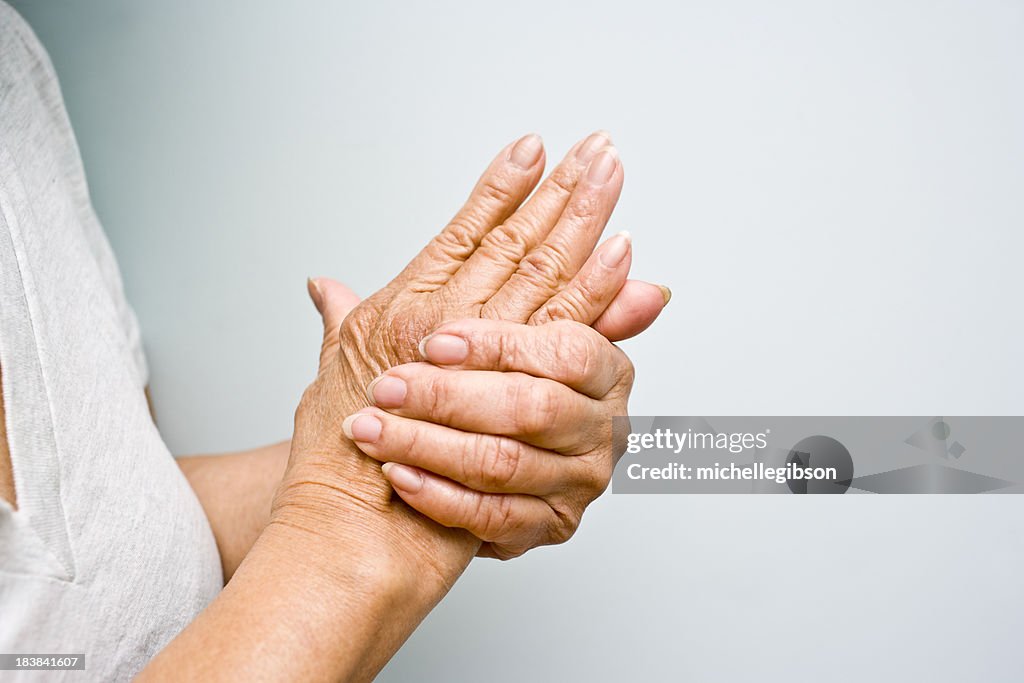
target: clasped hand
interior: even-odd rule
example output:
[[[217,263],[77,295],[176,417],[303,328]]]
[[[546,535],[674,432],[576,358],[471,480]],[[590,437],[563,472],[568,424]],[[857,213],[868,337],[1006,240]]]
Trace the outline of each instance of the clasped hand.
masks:
[[[318,377],[306,391],[298,408],[289,466],[275,500],[271,522],[337,537],[366,551],[368,544],[394,564],[414,566],[424,558],[445,577],[460,571],[472,554],[508,559],[539,545],[562,542],[573,534],[587,505],[607,487],[615,460],[610,418],[625,413],[634,371],[626,355],[610,342],[637,334],[651,323],[667,301],[666,289],[627,278],[631,259],[629,235],[618,234],[593,251],[622,189],[623,167],[606,133],[596,133],[577,144],[529,198],[543,171],[544,153],[539,137],[529,135],[501,151],[485,172],[462,210],[389,285],[361,302],[344,286],[324,278],[310,282],[310,293],[325,322]]]

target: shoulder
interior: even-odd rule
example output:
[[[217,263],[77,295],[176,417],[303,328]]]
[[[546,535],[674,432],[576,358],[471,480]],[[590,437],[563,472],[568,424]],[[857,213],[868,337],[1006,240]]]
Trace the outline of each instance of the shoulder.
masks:
[[[0,64],[7,66],[22,67],[26,65],[37,67],[48,77],[53,76],[53,68],[48,55],[46,51],[30,26],[14,8],[0,0],[0,60]]]

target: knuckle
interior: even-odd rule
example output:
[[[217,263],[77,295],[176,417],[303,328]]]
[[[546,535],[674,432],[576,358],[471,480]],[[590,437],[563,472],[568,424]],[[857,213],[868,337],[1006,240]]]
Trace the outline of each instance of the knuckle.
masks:
[[[489,362],[489,368],[498,371],[514,370],[520,367],[522,352],[518,335],[504,330],[499,330],[486,333],[478,346],[489,350],[490,354]]]
[[[581,520],[581,515],[573,511],[564,510],[558,507],[551,507],[555,514],[548,526],[548,540],[550,544],[556,545],[564,543],[571,539],[578,527]]]
[[[575,188],[577,183],[577,176],[568,169],[564,167],[558,167],[549,177],[548,182],[550,188],[554,194],[560,195],[559,199],[564,199],[571,195]]]
[[[627,354],[615,347],[619,352],[615,355],[618,359],[619,377],[619,384],[625,387],[632,387],[635,380],[636,372],[634,364]]]
[[[531,356],[534,351],[531,347],[530,337],[524,336],[522,327],[516,330],[500,335],[498,345],[501,355],[500,369],[507,372],[514,371],[520,371],[529,366]]]
[[[482,246],[511,262],[518,262],[526,251],[527,245],[524,230],[518,229],[516,222],[512,219],[488,233],[482,242]]]
[[[553,383],[524,377],[522,381],[514,382],[510,387],[509,405],[513,406],[514,425],[521,434],[530,435],[539,435],[551,431],[557,424],[562,411],[561,404],[553,390]]]
[[[572,355],[572,359],[577,361],[585,375],[590,370],[597,366],[602,355],[603,349],[591,329],[580,325],[572,325],[570,333],[565,335],[565,347]]]
[[[484,486],[492,489],[503,490],[509,487],[515,480],[519,472],[522,461],[522,446],[518,441],[505,437],[492,438],[483,440],[485,457],[480,458],[481,467],[479,473],[479,478]]]
[[[551,535],[552,544],[557,545],[562,544],[571,539],[577,528],[564,523],[555,525]]]
[[[382,312],[384,308],[375,297],[371,297],[365,301],[363,306],[357,308],[343,320],[338,330],[339,340],[343,349],[347,346],[353,344],[359,344],[363,340],[370,338],[378,332],[378,327],[382,318]]]
[[[513,527],[513,502],[510,497],[502,495],[495,495],[489,496],[479,495],[475,506],[474,517],[478,520],[479,528],[477,534],[484,541],[497,541],[507,534]]]
[[[553,336],[553,347],[559,367],[570,369],[569,374],[577,379],[588,377],[601,365],[603,350],[595,333],[588,327],[573,321],[558,321],[552,324]]]
[[[580,293],[574,290],[565,290],[558,297],[547,304],[531,318],[530,323],[535,325],[557,320],[570,320],[580,322],[588,322],[590,317],[588,313],[589,307]]]
[[[402,450],[411,460],[415,462],[422,451],[423,446],[422,442],[419,422],[414,422],[409,430],[403,430],[404,434],[404,438],[400,438]]]
[[[553,321],[565,318],[562,314],[564,310],[559,299],[546,303],[544,307],[532,314],[526,324],[536,326],[544,325]]]
[[[579,490],[585,506],[599,497],[607,488],[612,478],[614,469],[613,454],[610,449],[606,449],[597,460],[585,470]],[[608,437],[610,442],[610,433]]]
[[[539,246],[522,258],[519,267],[519,275],[529,281],[549,290],[555,290],[562,284],[563,274],[568,271],[568,260],[562,251],[546,243]]]
[[[446,373],[442,372],[436,373],[428,373],[424,383],[423,398],[423,415],[434,421],[445,423],[449,422],[452,416],[454,392]]]
[[[613,281],[605,277],[595,269],[588,272],[577,281],[572,288],[572,292],[585,304],[588,303],[594,305],[606,300],[611,293],[609,286]]]
[[[474,433],[462,449],[461,470],[463,483],[472,484],[474,479],[482,482],[486,476],[487,468],[484,462],[486,458],[482,455],[487,451],[488,434]]]
[[[480,190],[481,195],[486,202],[504,205],[514,203],[516,199],[508,178],[498,175],[489,177],[483,181]]]
[[[494,557],[503,562],[522,556],[529,549],[518,546],[496,546],[494,549]]]
[[[565,212],[570,220],[579,221],[587,221],[597,216],[601,213],[601,201],[599,195],[590,193],[575,196],[567,206]]]
[[[472,252],[476,246],[475,237],[477,230],[468,216],[459,216],[452,220],[443,232],[436,236],[434,241],[440,251],[447,256],[460,257]]]

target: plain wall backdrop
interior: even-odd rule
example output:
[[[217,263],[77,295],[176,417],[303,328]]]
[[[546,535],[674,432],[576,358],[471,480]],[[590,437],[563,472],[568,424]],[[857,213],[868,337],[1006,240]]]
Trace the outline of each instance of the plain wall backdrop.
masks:
[[[54,57],[86,165],[95,204],[114,247],[145,334],[156,408],[163,433],[177,455],[249,447],[288,437],[298,396],[315,371],[320,329],[304,288],[307,275],[334,275],[365,296],[386,283],[452,215],[493,153],[529,130],[543,134],[552,160],[594,128],[611,129],[626,167],[626,187],[608,230],[634,233],[634,276],[671,286],[676,297],[644,337],[623,344],[639,370],[631,407],[633,414],[1022,414],[1024,307],[1024,4],[1010,1],[889,2],[491,3],[170,2],[37,0],[15,2]],[[1024,612],[1024,507],[1019,497],[709,497],[608,495],[594,504],[572,542],[507,563],[478,560],[383,673],[380,680],[1019,680]]]

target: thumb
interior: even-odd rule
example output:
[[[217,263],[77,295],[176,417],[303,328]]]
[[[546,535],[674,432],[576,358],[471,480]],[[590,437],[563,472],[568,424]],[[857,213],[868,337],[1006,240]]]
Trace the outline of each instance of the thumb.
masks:
[[[360,300],[357,294],[346,286],[334,280],[327,278],[308,278],[307,283],[307,288],[309,295],[322,318],[324,327],[323,341],[320,356],[320,369],[324,368],[327,362],[337,353],[339,342],[339,330],[342,323],[349,312],[359,304]]]

